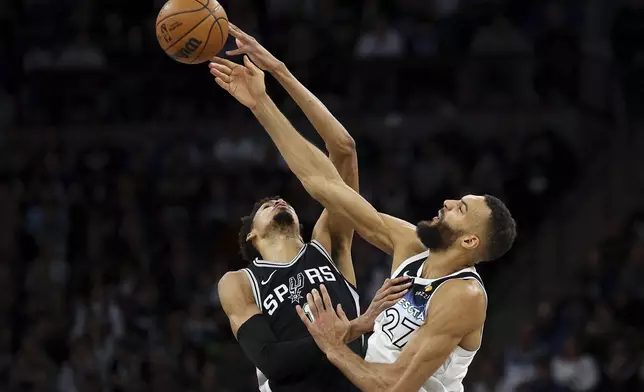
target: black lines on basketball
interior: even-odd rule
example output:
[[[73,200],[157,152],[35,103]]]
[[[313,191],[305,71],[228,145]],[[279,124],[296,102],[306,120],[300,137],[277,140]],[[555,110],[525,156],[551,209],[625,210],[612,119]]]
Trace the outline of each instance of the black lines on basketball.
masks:
[[[207,47],[208,43],[209,42],[212,30],[216,23],[218,26],[218,23],[215,19],[208,30],[208,34],[206,40],[204,44],[199,52],[190,63],[194,63],[199,59],[201,55]]]
[[[176,38],[175,42],[165,49],[166,52],[178,43],[198,27],[208,18],[213,16],[209,14],[197,23],[189,30],[183,35],[177,39]]]
[[[216,18],[215,22],[217,25],[219,30],[220,36],[220,41],[223,47],[224,45],[225,47],[225,42],[224,37],[223,30],[221,26],[219,21],[222,20],[226,20],[228,23],[228,21],[226,18],[222,17],[217,19]]]
[[[178,15],[187,14],[200,11],[204,9],[207,9],[207,6],[195,0],[195,2],[196,2],[201,5],[201,7],[193,10],[189,10],[177,12],[167,15],[162,19],[158,21],[157,20],[156,27],[157,27],[163,22],[167,20],[169,18],[173,16]]]

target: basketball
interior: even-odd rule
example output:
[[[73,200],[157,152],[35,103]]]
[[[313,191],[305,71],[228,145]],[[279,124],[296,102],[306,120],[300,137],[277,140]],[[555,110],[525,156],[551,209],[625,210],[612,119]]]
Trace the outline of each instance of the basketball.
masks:
[[[205,62],[210,60],[222,50],[228,37],[228,19],[225,11],[219,2],[215,0],[168,0],[159,12],[156,22],[156,35],[161,48],[176,61],[187,64],[196,64]]]

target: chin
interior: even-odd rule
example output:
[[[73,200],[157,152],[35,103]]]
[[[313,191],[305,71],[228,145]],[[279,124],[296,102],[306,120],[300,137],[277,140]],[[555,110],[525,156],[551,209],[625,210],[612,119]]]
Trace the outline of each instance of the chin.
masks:
[[[280,211],[276,213],[273,217],[273,222],[276,226],[281,227],[287,227],[294,226],[295,224],[295,220],[292,214],[287,210],[280,210]]]

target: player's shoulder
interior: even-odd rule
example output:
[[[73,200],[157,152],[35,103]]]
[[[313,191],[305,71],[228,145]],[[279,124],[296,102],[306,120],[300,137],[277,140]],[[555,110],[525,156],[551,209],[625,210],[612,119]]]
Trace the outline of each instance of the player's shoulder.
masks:
[[[226,272],[218,282],[218,290],[220,297],[222,297],[227,294],[237,293],[246,291],[250,289],[250,283],[248,279],[244,270],[239,270],[233,271]]]
[[[480,283],[473,279],[452,279],[443,283],[435,295],[439,299],[432,307],[444,307],[447,309],[463,311],[466,312],[484,315],[487,307],[487,295]],[[452,306],[457,303],[459,306]]]

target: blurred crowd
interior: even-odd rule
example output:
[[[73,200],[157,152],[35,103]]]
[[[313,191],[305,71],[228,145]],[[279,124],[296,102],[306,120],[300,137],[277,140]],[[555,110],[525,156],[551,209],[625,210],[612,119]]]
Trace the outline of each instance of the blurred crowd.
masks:
[[[560,106],[579,102],[584,59],[611,58],[592,46],[610,47],[631,108],[641,107],[644,58],[644,44],[641,39],[644,14],[641,0],[619,2],[568,0],[553,1],[455,0],[354,1],[350,0],[242,0],[223,2],[232,21],[255,36],[284,61],[304,83],[318,93],[338,99],[346,110],[379,113],[425,113],[453,107],[510,107],[543,103]],[[240,109],[230,100],[222,100],[204,67],[176,64],[161,51],[153,33],[156,13],[164,0],[84,2],[41,0],[30,0],[0,3],[0,32],[3,38],[0,48],[0,99],[3,109],[1,122],[34,124],[169,120],[229,116]]]
[[[545,301],[539,304],[533,317],[521,327],[519,344],[507,348],[496,357],[486,358],[478,374],[472,377],[472,392],[502,392],[507,391],[530,392],[574,392],[588,391],[615,392],[644,390],[644,340],[641,333],[644,327],[644,295],[639,274],[644,272],[644,213],[633,214],[629,223],[622,230],[616,230],[601,242],[590,248],[587,257],[580,262],[577,269],[568,281],[568,295],[556,302]]]
[[[33,145],[7,144],[2,154],[0,242],[0,285],[5,287],[0,306],[2,363],[0,373],[0,385],[16,391],[97,391],[97,385],[116,391],[234,391],[252,390],[255,381],[252,367],[240,354],[219,304],[215,284],[226,271],[244,267],[236,242],[241,217],[249,212],[257,198],[281,193],[295,206],[308,236],[322,208],[306,194],[265,137],[219,138],[213,140],[173,139],[163,144],[132,145],[100,142],[84,146],[63,142],[58,132],[35,133],[40,141]],[[356,135],[361,167],[362,193],[382,210],[413,221],[441,205],[443,197],[474,188],[505,195],[520,217],[532,217],[538,209],[529,202],[541,199],[544,207],[566,188],[564,183],[557,183],[555,171],[570,159],[546,133],[526,140],[513,166],[518,170],[507,177],[501,175],[504,163],[482,146],[467,147],[457,129],[449,129],[415,147],[412,140],[393,145],[380,138],[370,139]],[[353,250],[362,301],[367,304],[388,273],[388,258],[358,239]]]
[[[260,197],[281,193],[295,208],[309,231],[321,210],[304,192],[266,139],[239,131],[250,122],[237,103],[216,89],[204,67],[174,64],[159,48],[153,33],[156,13],[164,1],[82,1],[27,0],[0,3],[0,96],[0,285],[4,287],[0,302],[0,391],[120,392],[157,391],[239,392],[256,390],[254,370],[234,341],[216,295],[216,282],[226,271],[243,267],[235,241],[240,219]],[[339,0],[237,0],[223,3],[231,19],[270,48],[343,119],[365,112],[387,113],[387,122],[411,113],[450,113],[466,108],[578,106],[587,13],[585,1],[402,0],[394,2]],[[506,199],[524,231],[530,230],[560,195],[574,183],[579,165],[570,145],[555,128],[545,127],[509,146],[505,140],[466,137],[457,124],[448,123],[426,138],[388,137],[364,125],[349,128],[358,145],[362,193],[381,210],[414,222],[439,206],[443,198],[471,191],[491,193]],[[637,390],[640,349],[628,334],[642,324],[632,307],[641,296],[634,279],[642,264],[642,245],[634,223],[627,236],[618,236],[594,251],[578,276],[580,289],[563,303],[544,303],[523,335],[522,345],[497,358],[482,358],[486,365],[469,377],[477,391],[538,391]],[[629,89],[623,93],[634,109],[641,102],[644,49],[642,0],[631,0],[610,15],[605,34],[613,39],[618,76]],[[358,239],[353,248],[359,287],[365,304],[387,275],[387,258]],[[133,142],[116,141],[97,124],[162,123],[185,134],[175,139],[152,133]],[[216,126],[208,137],[195,137],[192,122],[224,118],[235,126]],[[86,142],[75,142],[49,126],[82,125]],[[20,142],[2,137],[9,127],[25,129]],[[486,281],[495,277],[493,264],[484,271]],[[272,84],[271,93],[282,99],[284,95]]]

